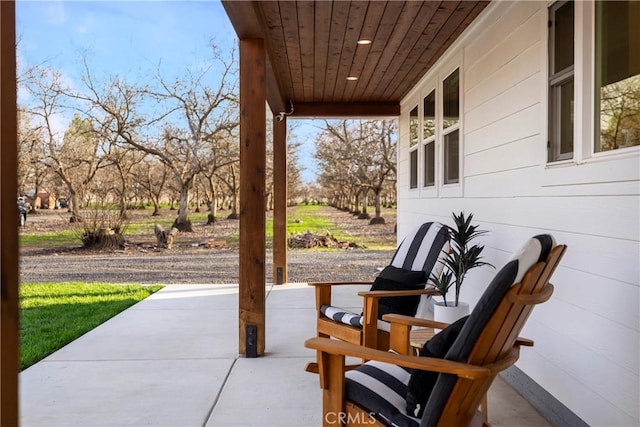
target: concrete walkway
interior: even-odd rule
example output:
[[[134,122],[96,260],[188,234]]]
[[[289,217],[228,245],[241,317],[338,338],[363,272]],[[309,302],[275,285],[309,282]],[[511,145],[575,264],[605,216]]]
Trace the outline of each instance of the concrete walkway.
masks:
[[[173,427],[202,426],[321,426],[321,392],[316,375],[304,372],[304,366],[315,358],[315,352],[305,349],[302,342],[315,334],[314,291],[303,283],[269,287],[267,297],[266,356],[255,359],[238,357],[238,285],[170,285],[103,324],[20,374],[21,426],[78,427],[161,426]],[[543,426],[548,424],[503,381],[495,381],[489,396],[490,421],[493,426]],[[345,306],[357,309],[360,302],[352,286],[349,292],[340,289],[334,296]]]

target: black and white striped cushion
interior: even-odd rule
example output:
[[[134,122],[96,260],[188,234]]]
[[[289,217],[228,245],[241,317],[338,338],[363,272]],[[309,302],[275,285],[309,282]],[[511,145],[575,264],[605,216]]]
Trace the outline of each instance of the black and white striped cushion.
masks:
[[[398,268],[415,271],[423,271],[427,272],[429,277],[431,272],[435,272],[434,268],[442,270],[442,265],[438,261],[449,250],[449,233],[447,229],[443,224],[436,222],[427,222],[410,232],[403,240],[397,249],[391,261],[391,265]]]
[[[410,369],[382,362],[370,361],[353,370],[349,371],[345,374],[345,394],[347,400],[356,404],[373,414],[378,419],[390,425],[402,427],[418,427],[419,419],[408,416],[405,411],[407,388],[411,373]]]
[[[444,267],[444,259],[449,251],[450,245],[450,240],[449,232],[446,226],[438,222],[427,222],[410,232],[401,243],[394,255],[391,262],[392,266],[409,270],[418,271],[424,271],[428,278],[427,285],[433,285],[431,277],[440,275]],[[429,307],[430,295],[421,295],[419,303],[415,315],[416,317],[425,318],[429,316]]]
[[[322,305],[320,311],[326,316],[332,319],[332,320],[356,327],[363,327],[363,316],[342,308],[334,306]],[[377,328],[390,333],[390,323],[382,320],[377,320]]]
[[[363,323],[362,318],[363,316],[341,308],[327,305],[321,306],[321,311],[324,315],[333,320],[339,322],[349,325],[358,327],[362,327]]]

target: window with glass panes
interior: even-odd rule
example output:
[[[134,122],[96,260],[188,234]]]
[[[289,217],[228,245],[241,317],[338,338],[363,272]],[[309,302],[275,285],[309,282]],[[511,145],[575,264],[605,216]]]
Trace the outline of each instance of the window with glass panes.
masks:
[[[569,159],[573,157],[574,133],[573,129],[574,117],[574,5],[572,1],[554,3],[550,10],[549,33],[549,127],[548,160],[553,161]]]
[[[409,157],[410,155],[410,164],[409,187],[413,189],[418,187],[418,150],[419,128],[418,106],[415,106],[411,111],[409,116],[410,150]]]
[[[594,152],[600,152],[640,145],[640,1],[598,1],[595,5],[595,116],[595,140]]]
[[[423,145],[423,187],[431,187],[435,186],[435,150],[436,128],[436,119],[435,108],[436,110],[435,90],[432,90],[423,100],[423,133],[422,137]]]
[[[459,125],[460,117],[459,113],[460,107],[459,82],[459,69],[457,69],[444,79],[442,92],[443,100],[442,120],[443,160],[443,183],[446,184],[458,183],[460,179],[460,172],[459,168],[460,160]]]

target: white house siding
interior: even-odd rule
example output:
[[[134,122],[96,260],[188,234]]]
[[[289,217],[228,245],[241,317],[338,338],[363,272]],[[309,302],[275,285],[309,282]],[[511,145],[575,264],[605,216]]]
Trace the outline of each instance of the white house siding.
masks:
[[[489,233],[483,240],[486,258],[499,268],[526,239],[538,233],[549,232],[569,248],[553,279],[555,292],[551,300],[535,309],[522,335],[535,340],[535,347],[523,349],[518,367],[586,423],[596,426],[639,425],[640,229],[640,150],[636,147],[590,158],[584,155],[577,161],[547,165],[547,2],[495,2],[473,24],[403,101],[400,134],[398,174],[398,238],[416,224],[432,220],[450,223],[451,212],[467,211]],[[461,72],[461,109],[462,183],[449,188],[439,184],[435,190],[409,189],[408,113],[430,90],[434,82],[441,82],[457,61]],[[485,269],[472,271],[462,293],[462,298],[474,304],[495,272]],[[441,175],[441,145],[437,144],[437,174]],[[577,14],[590,5],[576,4]]]

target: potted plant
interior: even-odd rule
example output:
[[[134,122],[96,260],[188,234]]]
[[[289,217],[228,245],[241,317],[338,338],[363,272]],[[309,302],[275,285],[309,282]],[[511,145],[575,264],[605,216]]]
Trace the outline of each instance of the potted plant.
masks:
[[[444,260],[444,267],[440,276],[433,275],[431,278],[432,282],[441,294],[443,301],[437,302],[434,308],[434,315],[437,320],[450,323],[469,313],[469,304],[459,301],[460,290],[467,273],[473,268],[486,265],[494,267],[490,264],[483,261],[481,256],[484,246],[473,243],[474,239],[486,233],[486,231],[478,229],[478,225],[472,225],[473,213],[466,216],[462,211],[459,215],[453,214],[454,226],[447,226],[451,237],[451,248]],[[447,293],[452,286],[455,290],[455,296],[452,302],[447,300]],[[444,319],[435,312],[445,311],[451,312],[450,307],[456,307],[455,313],[446,314]],[[442,311],[439,307],[445,308]]]

